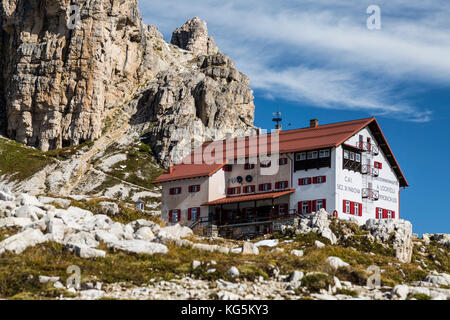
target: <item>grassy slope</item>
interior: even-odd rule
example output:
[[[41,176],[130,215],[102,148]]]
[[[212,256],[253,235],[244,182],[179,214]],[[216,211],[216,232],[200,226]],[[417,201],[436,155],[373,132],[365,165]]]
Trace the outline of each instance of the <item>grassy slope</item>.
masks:
[[[295,270],[324,272],[324,275],[315,275],[305,278],[303,286],[307,286],[313,292],[327,287],[335,274],[339,279],[350,281],[355,284],[365,285],[368,275],[365,270],[371,265],[379,265],[383,271],[381,284],[392,286],[396,284],[422,280],[429,270],[422,270],[415,264],[401,264],[387,251],[374,254],[332,244],[320,249],[314,247],[314,241],[319,240],[327,244],[327,240],[312,233],[295,237],[292,243],[280,242],[278,247],[285,248],[285,252],[271,253],[271,248],[260,247],[260,255],[248,256],[237,254],[224,254],[199,251],[188,248],[180,248],[170,245],[168,254],[150,256],[111,251],[103,246],[107,253],[106,258],[91,260],[78,258],[62,251],[62,247],[55,243],[48,243],[27,250],[20,255],[7,254],[0,258],[0,297],[6,298],[23,297],[40,298],[44,297],[51,298],[55,296],[55,289],[40,284],[35,280],[39,275],[60,276],[63,282],[67,279],[66,268],[71,265],[78,265],[82,271],[82,283],[95,279],[106,283],[125,282],[137,285],[144,285],[154,278],[167,280],[187,275],[209,280],[228,279],[226,272],[232,265],[238,267],[241,273],[241,278],[254,279],[260,276],[267,278],[271,275],[271,265],[279,267],[281,274],[288,274]],[[441,271],[449,271],[448,251],[441,252],[442,247],[434,243],[429,246],[431,252],[440,252],[439,257],[443,263],[440,268],[429,267]],[[337,256],[349,263],[350,267],[333,271],[326,262],[328,256]],[[207,265],[192,271],[192,260],[208,262],[214,259],[217,263],[215,273],[207,273]],[[300,258],[290,254],[291,249],[302,249],[306,254]]]
[[[14,141],[0,138],[0,175],[6,175],[11,180],[20,181],[30,177],[50,163],[54,160],[42,152],[33,148],[27,147]]]

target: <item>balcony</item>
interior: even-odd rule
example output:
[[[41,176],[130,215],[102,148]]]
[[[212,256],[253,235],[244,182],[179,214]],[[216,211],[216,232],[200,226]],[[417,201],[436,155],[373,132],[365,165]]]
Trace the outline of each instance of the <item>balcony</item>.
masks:
[[[361,142],[357,142],[357,148],[364,152],[368,152],[372,154],[373,155],[377,155],[379,154],[379,150],[377,146],[374,144],[369,143],[360,141]]]
[[[379,199],[379,192],[378,190],[374,190],[369,188],[366,188],[362,190],[362,198],[368,199],[374,201],[380,200]]]
[[[379,175],[379,169],[374,167],[370,165],[362,165],[361,173],[364,174],[370,175],[374,177],[378,177]]]

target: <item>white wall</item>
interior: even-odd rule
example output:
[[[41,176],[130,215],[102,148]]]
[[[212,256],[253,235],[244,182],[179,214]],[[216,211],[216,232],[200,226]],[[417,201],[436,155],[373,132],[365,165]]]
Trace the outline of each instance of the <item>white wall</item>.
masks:
[[[290,209],[298,209],[298,203],[302,201],[310,201],[322,199],[326,199],[326,210],[331,213],[335,210],[335,171],[336,173],[335,165],[336,153],[334,147],[331,151],[331,168],[310,169],[298,171],[293,173],[293,185],[296,190],[296,192],[291,195],[290,204]],[[300,186],[298,182],[299,178],[312,178],[318,176],[326,176],[326,183],[318,184],[313,184]]]
[[[337,155],[336,170],[336,188],[337,192],[336,203],[340,218],[355,217],[360,223],[364,223],[368,219],[372,219],[376,218],[376,208],[380,207],[384,209],[395,211],[395,218],[399,219],[399,182],[397,176],[390,166],[386,157],[378,146],[378,144],[374,136],[371,132],[369,128],[364,128],[345,142],[345,144],[356,146],[359,141],[359,134],[363,135],[365,143],[367,140],[367,136],[371,138],[373,144],[377,145],[380,154],[371,158],[371,164],[373,167],[375,161],[383,163],[380,172],[379,177],[375,177],[371,180],[364,180],[363,175],[343,168],[343,151],[341,146],[336,149]],[[363,213],[362,217],[358,217],[348,214],[343,214],[343,200],[347,200],[362,203],[363,207]],[[371,181],[373,185],[373,189],[379,191],[380,197],[379,201],[372,201],[362,198],[362,189],[367,187],[367,181]],[[366,158],[363,155],[363,160]]]

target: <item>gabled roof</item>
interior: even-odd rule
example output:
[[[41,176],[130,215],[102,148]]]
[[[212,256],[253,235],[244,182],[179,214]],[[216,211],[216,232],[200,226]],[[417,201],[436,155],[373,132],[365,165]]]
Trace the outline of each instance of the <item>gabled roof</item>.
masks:
[[[359,131],[368,126],[371,130],[385,155],[386,155],[391,166],[400,180],[400,186],[408,186],[405,178],[375,118],[362,119],[342,122],[298,129],[282,131],[279,132],[279,148],[278,153],[283,154],[293,152],[298,152],[339,146]],[[183,159],[183,163],[194,162],[196,155],[200,155],[208,154],[212,158],[210,162],[201,164],[188,164],[174,165],[172,173],[165,173],[153,182],[157,183],[203,176],[210,176],[222,168],[228,161],[240,158],[247,158],[257,156],[261,153],[269,154],[275,150],[271,150],[271,141],[274,137],[271,133],[249,137],[234,138],[218,141],[205,143],[200,147],[195,150],[187,157]],[[261,144],[267,146],[267,151],[258,149],[261,139],[266,139],[267,143]],[[215,150],[224,150],[221,155]],[[252,142],[254,147],[250,146]],[[213,162],[217,164],[210,164]]]

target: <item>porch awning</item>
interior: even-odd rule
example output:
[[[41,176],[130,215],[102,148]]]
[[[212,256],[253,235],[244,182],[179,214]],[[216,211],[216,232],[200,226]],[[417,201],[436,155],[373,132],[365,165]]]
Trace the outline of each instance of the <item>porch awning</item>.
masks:
[[[251,201],[271,199],[275,199],[285,195],[287,195],[295,192],[295,190],[284,190],[284,191],[265,193],[247,195],[243,196],[239,196],[227,197],[216,200],[206,203],[202,204],[202,206],[215,205],[227,204],[234,203]]]

